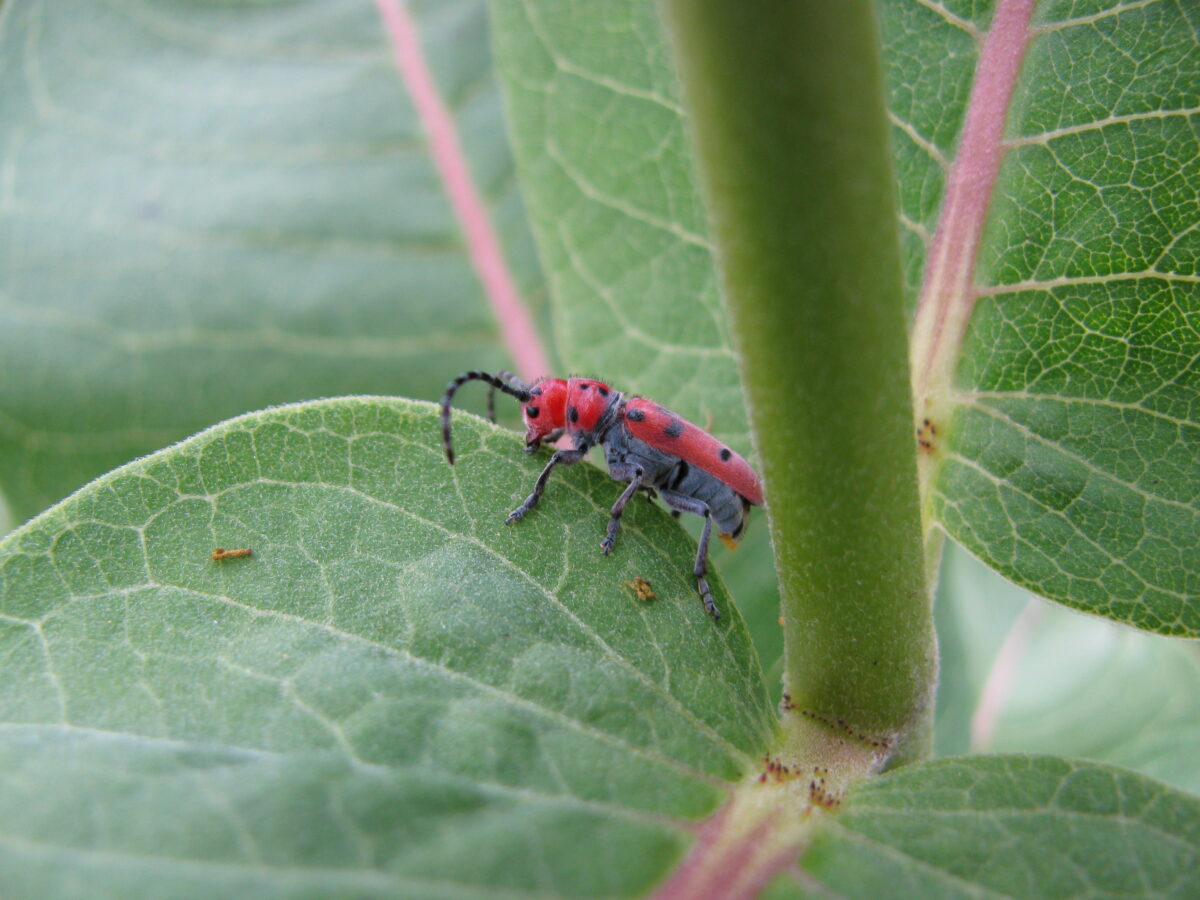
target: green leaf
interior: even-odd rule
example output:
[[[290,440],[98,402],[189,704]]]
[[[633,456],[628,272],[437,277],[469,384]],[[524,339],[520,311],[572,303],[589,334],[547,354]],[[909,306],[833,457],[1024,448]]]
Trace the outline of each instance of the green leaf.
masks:
[[[944,680],[951,697],[939,697],[939,752],[1033,752],[1085,758],[1123,766],[1194,792],[1200,792],[1200,657],[1193,646],[1052,606],[1006,581],[955,547],[948,551],[940,585],[939,605],[952,610],[958,627],[940,630]]]
[[[760,757],[776,730],[753,648],[718,578],[712,585],[725,616],[715,624],[701,606],[691,573],[692,541],[659,507],[630,503],[613,555],[598,550],[615,485],[586,464],[555,472],[542,504],[518,525],[506,526],[493,510],[520,503],[542,463],[521,454],[517,437],[471,416],[455,416],[456,468],[446,466],[434,406],[404,401],[350,398],[285,407],[243,417],[105,476],[0,543],[0,612],[4,645],[0,781],[0,881],[40,896],[83,882],[172,893],[260,890],[287,897],[318,889],[357,895],[477,896],[493,888],[581,896],[636,893],[660,877],[685,846],[689,820],[706,814]],[[657,599],[642,601],[624,583],[638,575],[650,580]],[[253,548],[249,558],[211,560],[215,546]]]
[[[720,298],[705,212],[693,168],[676,78],[655,3],[607,4],[601,17],[588,2],[537,2],[533,0],[496,0],[492,3],[499,74],[507,93],[511,130],[533,227],[550,287],[560,354],[572,371],[605,373],[628,389],[651,396],[704,426],[742,453],[750,451],[747,419],[726,316]]]
[[[828,829],[817,835],[802,863],[812,895],[823,897],[828,890],[847,897],[950,898],[971,897],[1072,898],[1107,897],[1193,897],[1200,889],[1200,800],[1149,779],[1108,767],[1046,756],[955,759],[909,767],[854,790]]]
[[[1011,106],[991,113],[1008,116],[1004,155],[973,275],[978,295],[949,398],[953,411],[941,425],[933,507],[951,535],[1003,574],[1045,597],[1148,630],[1175,635],[1200,636],[1200,453],[1200,386],[1194,362],[1200,353],[1200,291],[1197,284],[1195,223],[1200,216],[1200,143],[1197,130],[1200,38],[1186,4],[1087,5],[1051,3],[1039,11]],[[948,75],[962,69],[962,58],[942,60],[929,49],[941,39],[963,44],[963,23],[925,13],[930,30],[901,37],[895,83],[910,83],[915,59]],[[936,185],[938,158],[955,165],[952,129],[934,129],[912,115],[903,122],[929,141],[920,181]],[[936,225],[928,208],[912,196],[905,213],[928,232]]]
[[[22,521],[95,476],[227,417],[274,403],[365,392],[437,398],[448,379],[463,369],[503,365],[496,330],[426,139],[373,4],[290,0],[263,5],[166,2],[89,4],[83,17],[76,5],[9,0],[0,13],[0,124],[5,135],[0,240],[6,251],[0,282],[0,471],[14,518]],[[542,282],[517,187],[491,66],[485,7],[475,0],[408,5],[518,288],[536,301]]]

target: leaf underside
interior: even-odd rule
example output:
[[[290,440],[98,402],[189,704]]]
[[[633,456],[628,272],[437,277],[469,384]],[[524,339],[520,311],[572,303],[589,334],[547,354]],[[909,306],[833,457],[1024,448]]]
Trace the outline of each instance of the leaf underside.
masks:
[[[222,891],[284,897],[329,893],[360,897],[636,896],[664,878],[692,840],[695,820],[712,812],[775,742],[775,728],[752,647],[734,609],[713,623],[698,601],[688,565],[694,545],[662,509],[631,503],[613,556],[603,557],[597,544],[616,485],[588,464],[556,472],[542,505],[516,526],[504,526],[489,510],[519,502],[541,465],[519,453],[519,438],[471,416],[454,417],[458,466],[445,465],[434,406],[372,397],[283,407],[242,417],[104,477],[0,543],[0,638],[9,688],[0,697],[0,872],[12,893],[41,896],[184,896]],[[799,881],[784,875],[782,897],[821,884],[850,896],[870,896],[884,881],[911,887],[910,896],[975,896],[982,890],[1025,896],[1086,896],[1101,879],[1121,884],[1142,879],[1180,897],[1195,889],[1199,801],[1138,775],[1050,758],[978,758],[910,768],[858,790],[816,834]],[[214,546],[252,548],[249,557],[213,561]],[[657,596],[643,601],[625,582],[641,575]]]
[[[955,410],[943,429],[934,494],[935,513],[952,536],[1006,576],[1045,597],[1150,631],[1193,637],[1200,635],[1200,516],[1200,301],[1194,224],[1200,218],[1198,125],[1200,44],[1185,4],[1152,3],[1099,12],[1053,3],[1041,9],[1007,119],[1007,146],[977,262],[975,308],[953,388]],[[945,181],[944,162],[953,162],[953,135],[912,116],[894,133],[911,182],[934,186]],[[908,52],[894,54],[893,93],[899,93],[922,41],[964,40],[961,28],[926,11],[931,30],[903,42]],[[936,225],[935,186],[902,193],[906,222],[927,236]],[[926,53],[918,58],[951,73],[963,64]],[[915,146],[911,133],[924,134],[928,145]]]

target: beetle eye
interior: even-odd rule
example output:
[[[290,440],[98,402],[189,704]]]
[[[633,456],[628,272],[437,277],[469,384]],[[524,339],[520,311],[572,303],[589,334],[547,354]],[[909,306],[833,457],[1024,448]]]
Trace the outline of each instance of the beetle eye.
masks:
[[[540,413],[540,409],[535,406],[527,406],[525,412],[526,417],[530,419],[536,419]]]

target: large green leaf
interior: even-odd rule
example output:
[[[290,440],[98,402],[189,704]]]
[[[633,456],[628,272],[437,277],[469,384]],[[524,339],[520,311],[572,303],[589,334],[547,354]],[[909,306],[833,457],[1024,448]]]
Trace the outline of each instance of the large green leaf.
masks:
[[[1149,779],[1108,767],[1037,756],[958,759],[911,767],[863,786],[851,795],[830,828],[817,836],[802,864],[812,896],[882,897],[945,898],[1013,897],[1017,898],[1194,897],[1200,889],[1200,800]]]
[[[0,132],[4,133],[0,241],[0,484],[19,522],[100,473],[230,416],[273,403],[364,391],[434,398],[454,373],[506,360],[430,149],[373,3],[320,0],[217,4],[166,0],[130,3],[10,0],[0,10]],[[407,4],[517,284],[531,300],[539,297],[540,277],[516,184],[491,65],[485,7],[477,0]]]
[[[0,882],[12,896],[153,894],[157,896],[259,892],[271,896],[479,896],[501,888],[519,895],[602,896],[636,894],[662,875],[687,843],[687,822],[713,809],[733,781],[753,767],[776,733],[753,647],[718,578],[713,588],[726,615],[714,624],[699,601],[689,567],[694,545],[660,508],[631,503],[613,556],[598,550],[615,485],[589,465],[556,472],[541,506],[515,527],[491,513],[521,501],[542,463],[521,455],[519,439],[472,417],[456,417],[457,467],[446,466],[434,407],[406,401],[347,399],[285,407],[240,418],[108,475],[9,536],[0,546],[0,619],[5,690],[0,696]],[[624,583],[639,575],[651,581],[657,599],[642,601]],[[250,558],[210,560],[217,546],[253,548]]]

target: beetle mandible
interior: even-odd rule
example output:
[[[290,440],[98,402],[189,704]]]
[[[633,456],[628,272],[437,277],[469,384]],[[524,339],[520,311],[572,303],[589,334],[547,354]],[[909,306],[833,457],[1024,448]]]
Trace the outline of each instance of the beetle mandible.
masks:
[[[554,442],[565,434],[574,446],[555,450],[524,502],[507,516],[506,523],[516,523],[538,504],[554,467],[579,463],[593,446],[602,445],[612,479],[628,484],[613,506],[601,549],[606,555],[613,549],[626,503],[639,489],[660,498],[675,515],[686,512],[702,517],[704,521],[693,572],[706,610],[716,619],[720,617],[706,579],[708,547],[714,521],[722,541],[732,548],[743,534],[751,507],[764,505],[760,479],[746,460],[702,429],[646,398],[626,395],[597,380],[582,378],[540,378],[529,385],[508,372],[469,371],[450,381],[441,401],[441,424],[448,463],[454,464],[450,419],[452,400],[459,387],[472,380],[489,384],[488,409],[493,422],[493,395],[497,389],[521,402],[527,452],[534,452],[545,442]]]

